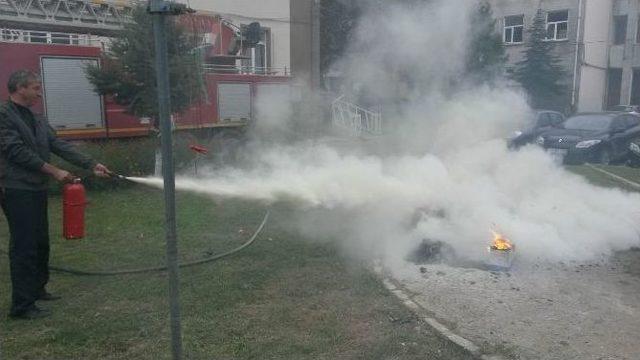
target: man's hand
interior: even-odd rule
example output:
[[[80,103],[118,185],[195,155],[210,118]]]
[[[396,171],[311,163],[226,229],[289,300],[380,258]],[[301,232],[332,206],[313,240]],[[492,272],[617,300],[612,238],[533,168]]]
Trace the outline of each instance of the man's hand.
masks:
[[[105,165],[101,164],[98,163],[93,169],[93,172],[96,176],[101,177],[109,177],[112,173]]]
[[[76,177],[69,172],[65,170],[61,169],[57,169],[52,175],[57,181],[62,182],[69,182],[73,181]]]
[[[67,171],[56,167],[50,164],[46,163],[42,166],[41,170],[51,176],[55,179],[60,182],[66,182],[71,181],[76,178],[76,177]]]

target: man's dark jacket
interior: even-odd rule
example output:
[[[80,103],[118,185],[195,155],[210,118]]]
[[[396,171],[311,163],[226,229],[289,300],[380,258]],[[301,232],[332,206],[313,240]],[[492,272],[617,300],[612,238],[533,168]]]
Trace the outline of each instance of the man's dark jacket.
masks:
[[[42,166],[50,161],[50,154],[53,153],[75,165],[87,169],[93,168],[96,164],[91,158],[76,151],[73,145],[56,137],[55,132],[44,118],[35,117],[35,133],[21,116],[20,112],[14,103],[8,101],[0,106],[0,187],[28,190],[43,190],[47,188],[48,176],[41,171]]]

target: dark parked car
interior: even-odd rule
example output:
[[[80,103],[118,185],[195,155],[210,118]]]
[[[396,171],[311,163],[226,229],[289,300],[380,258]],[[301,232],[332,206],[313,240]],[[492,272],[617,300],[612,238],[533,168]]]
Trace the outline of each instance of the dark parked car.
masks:
[[[518,148],[527,144],[534,143],[538,136],[542,133],[561,126],[565,119],[564,115],[558,112],[546,110],[537,110],[527,127],[520,131],[516,131],[511,139],[509,139],[509,148]]]
[[[631,141],[629,147],[629,153],[628,164],[631,166],[636,167],[640,167],[640,138],[636,138]]]
[[[590,162],[608,164],[612,162],[626,160],[629,156],[630,141],[640,136],[640,116],[630,113],[608,112],[606,113],[591,113],[579,114],[569,118],[563,123],[562,128],[550,130],[543,133],[536,139],[537,143],[552,153],[563,157],[565,163],[579,163]]]

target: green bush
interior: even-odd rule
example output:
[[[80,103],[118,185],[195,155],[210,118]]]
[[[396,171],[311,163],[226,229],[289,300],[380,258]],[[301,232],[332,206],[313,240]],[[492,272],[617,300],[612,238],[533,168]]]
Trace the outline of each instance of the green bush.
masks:
[[[115,173],[127,176],[136,176],[141,177],[153,175],[155,164],[155,153],[160,145],[160,138],[153,136],[148,137],[84,141],[74,143],[78,150],[90,156],[99,162],[104,164]],[[104,179],[93,176],[91,172],[74,166],[54,156],[52,161],[54,165],[64,168],[83,179],[83,183],[89,190],[104,190],[131,185],[128,182],[114,179]],[[173,140],[174,165],[177,171],[192,168],[196,153],[189,149],[189,145],[199,142],[194,136],[185,132],[174,133]],[[59,193],[61,188],[60,184],[51,181],[50,192]]]
[[[143,138],[117,139],[98,140],[78,142],[73,143],[79,151],[88,155],[97,161],[106,165],[115,173],[131,176],[146,176],[153,174],[154,164],[154,155],[156,139],[147,137]],[[54,157],[52,161],[55,165],[70,171],[75,175],[79,176],[83,179],[83,183],[88,189],[95,190],[111,189],[120,186],[127,186],[126,182],[119,181],[115,179],[101,179],[93,176],[91,172],[74,166],[66,162],[59,158]],[[52,181],[50,184],[50,190],[55,193],[60,191],[61,185]]]
[[[176,171],[181,171],[187,169],[193,168],[194,161],[197,155],[189,148],[190,145],[195,144],[199,144],[198,139],[194,135],[190,133],[185,131],[174,133],[173,142],[173,147],[174,163]]]

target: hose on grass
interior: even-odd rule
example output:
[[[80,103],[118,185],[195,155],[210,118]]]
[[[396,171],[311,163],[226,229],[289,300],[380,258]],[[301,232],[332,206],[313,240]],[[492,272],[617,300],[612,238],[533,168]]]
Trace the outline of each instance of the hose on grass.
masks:
[[[55,266],[49,266],[49,270],[79,276],[112,276],[157,272],[167,270],[167,266],[162,266],[139,268],[135,269],[119,270],[95,271],[89,271],[67,267]],[[267,210],[261,223],[247,242],[240,246],[229,251],[200,259],[182,263],[178,265],[180,268],[184,268],[209,263],[235,254],[254,243],[259,234],[261,233],[268,220],[270,214]],[[0,250],[0,253],[7,253],[1,250]]]

